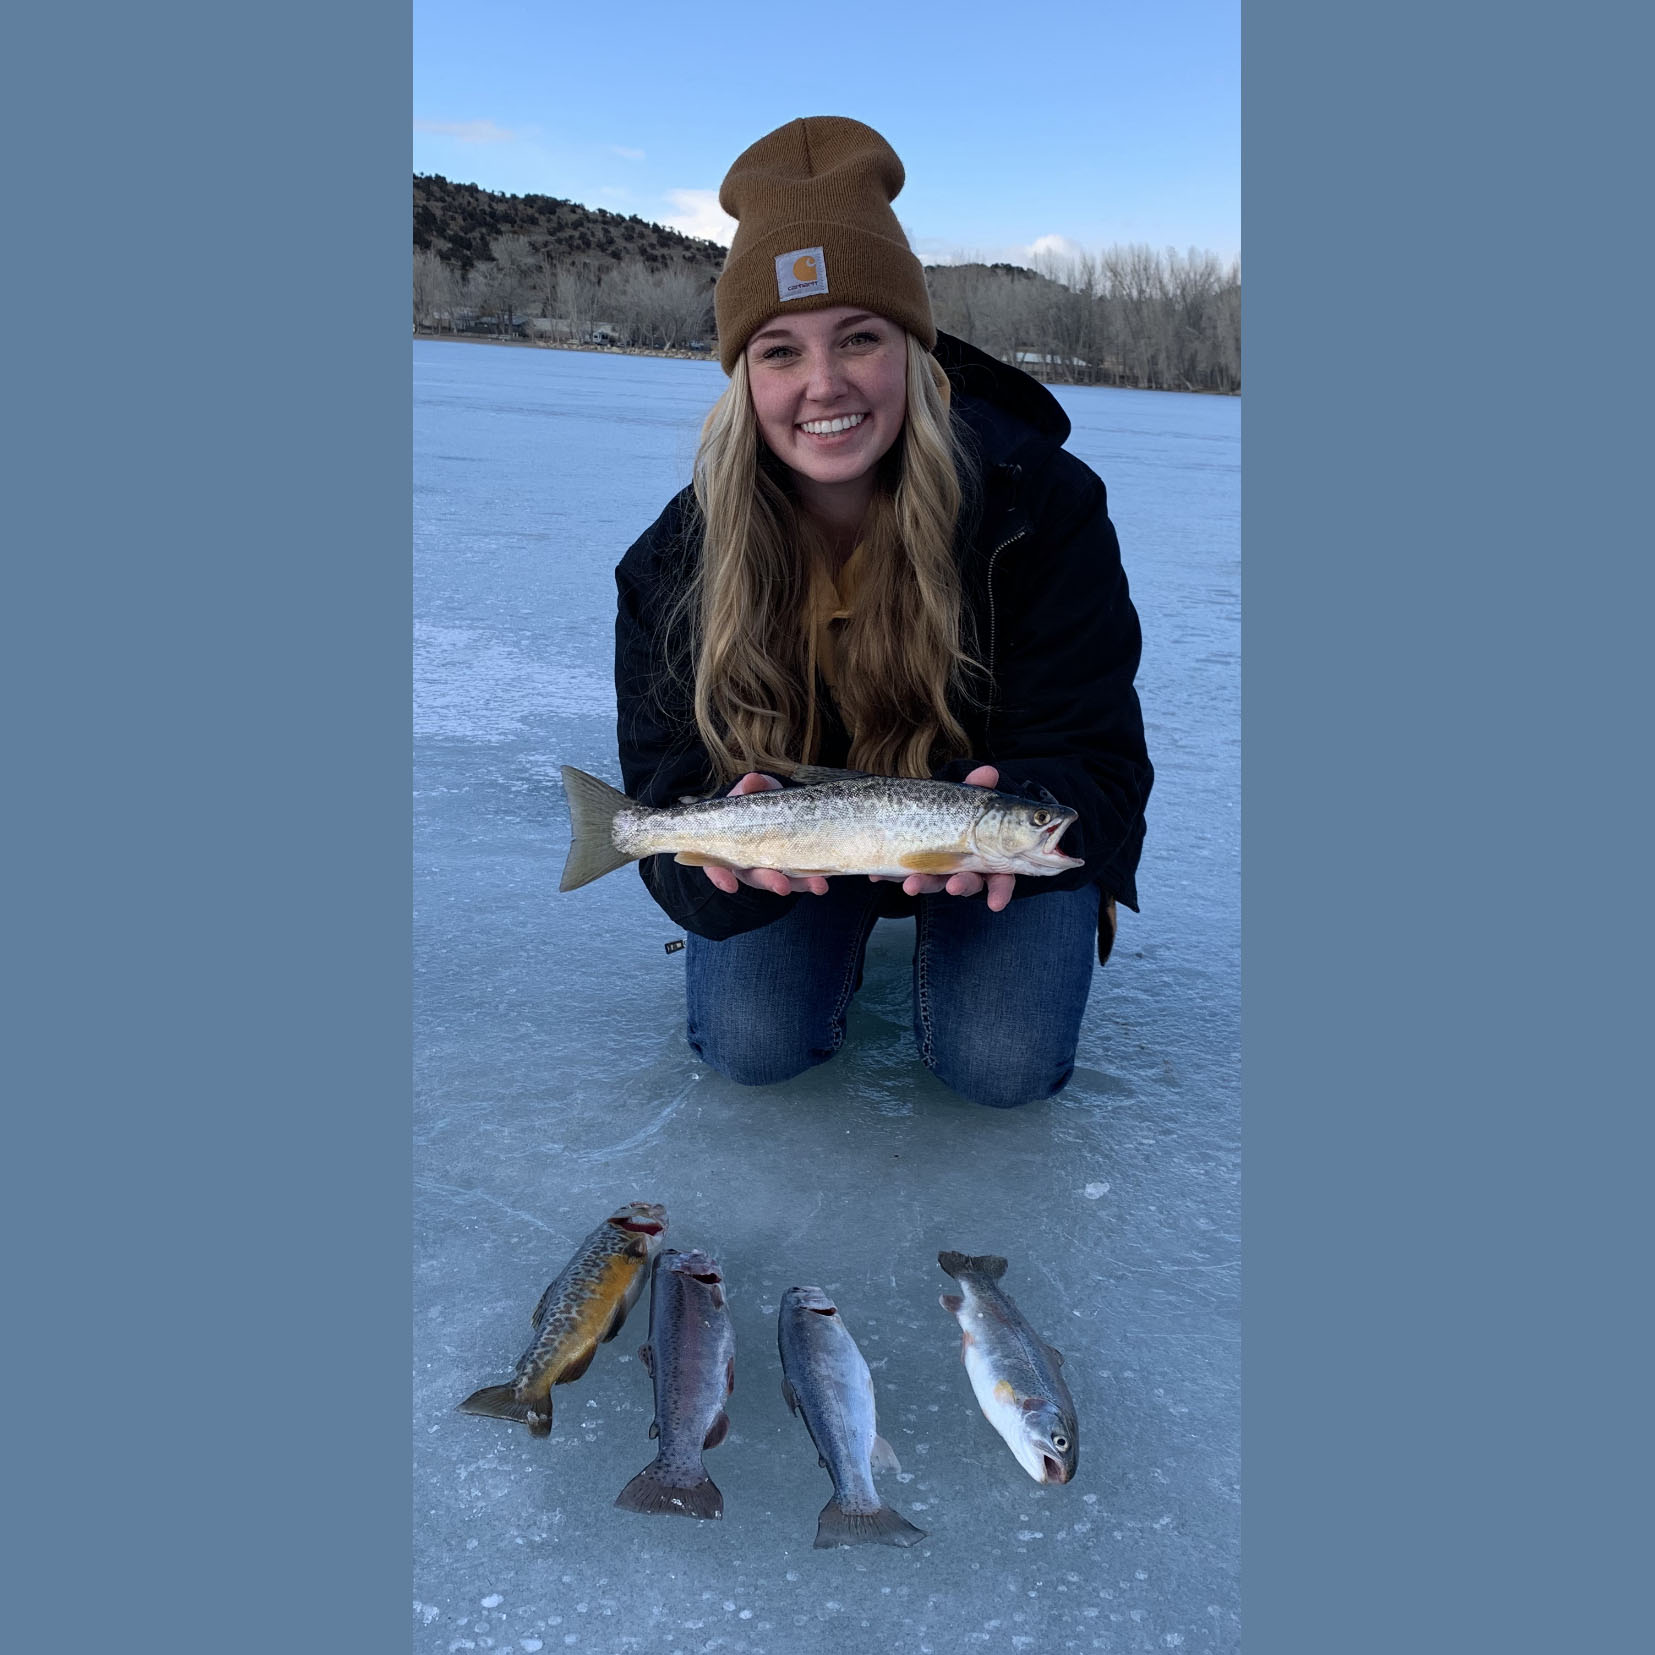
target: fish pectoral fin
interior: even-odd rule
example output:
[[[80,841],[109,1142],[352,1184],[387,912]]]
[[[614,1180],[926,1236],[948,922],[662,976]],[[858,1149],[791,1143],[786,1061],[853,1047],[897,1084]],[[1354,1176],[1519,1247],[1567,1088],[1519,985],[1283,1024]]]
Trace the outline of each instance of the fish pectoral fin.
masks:
[[[961,851],[922,851],[903,855],[896,859],[901,866],[917,873],[943,874],[958,871],[968,857],[968,853]]]
[[[674,856],[675,862],[692,867],[705,867],[709,866],[730,869],[736,865],[725,859],[694,851],[681,851]]]
[[[1050,1345],[1046,1345],[1046,1350],[1048,1354],[1052,1359],[1056,1366],[1061,1367],[1064,1365],[1064,1358],[1062,1353],[1054,1347]]]
[[[794,1388],[788,1379],[784,1376],[782,1383],[782,1393],[791,1413],[797,1415],[800,1410],[800,1403]]]
[[[647,1434],[648,1438],[652,1440],[659,1438],[659,1428],[658,1421],[652,1419]]]
[[[792,868],[781,870],[791,878],[832,877],[842,871],[836,868]]]
[[[876,1434],[871,1445],[870,1468],[874,1473],[900,1473],[901,1467],[895,1451],[886,1439]]]
[[[963,1295],[949,1294],[942,1294],[939,1300],[941,1307],[952,1314],[957,1314],[963,1308],[964,1302]]]
[[[647,1342],[639,1348],[638,1357],[647,1374],[653,1379],[655,1371],[652,1346]]]
[[[702,1445],[704,1451],[715,1447],[722,1443],[728,1434],[730,1423],[727,1413],[721,1408],[709,1428]]]

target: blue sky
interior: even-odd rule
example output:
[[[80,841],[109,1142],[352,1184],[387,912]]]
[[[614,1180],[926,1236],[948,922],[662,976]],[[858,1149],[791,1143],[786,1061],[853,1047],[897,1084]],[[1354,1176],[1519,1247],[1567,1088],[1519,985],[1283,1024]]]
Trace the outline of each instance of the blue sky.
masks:
[[[715,194],[728,164],[754,139],[799,114],[848,114],[879,129],[902,157],[909,177],[895,209],[922,258],[1018,259],[1032,250],[1137,242],[1240,256],[1239,0],[1148,0],[1032,5],[896,0],[877,7],[724,1],[571,5],[567,0],[414,0],[413,170],[511,193],[546,193],[727,240]]]

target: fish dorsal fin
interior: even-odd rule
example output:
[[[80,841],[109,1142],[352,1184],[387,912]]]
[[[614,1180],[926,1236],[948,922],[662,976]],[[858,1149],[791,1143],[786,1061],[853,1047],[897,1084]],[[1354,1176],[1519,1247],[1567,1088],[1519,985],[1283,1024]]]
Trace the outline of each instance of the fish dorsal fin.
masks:
[[[552,1306],[554,1293],[557,1282],[555,1281],[546,1288],[531,1314],[531,1325],[537,1330],[541,1329]]]
[[[789,1380],[784,1376],[782,1382],[782,1393],[791,1413],[797,1415],[800,1410],[800,1406],[796,1391]]]
[[[871,1447],[870,1460],[870,1469],[876,1473],[900,1473],[901,1467],[897,1455],[886,1439],[876,1434]]]
[[[870,779],[872,773],[852,769],[803,764],[794,767],[790,779],[802,785],[815,785],[830,782]]]

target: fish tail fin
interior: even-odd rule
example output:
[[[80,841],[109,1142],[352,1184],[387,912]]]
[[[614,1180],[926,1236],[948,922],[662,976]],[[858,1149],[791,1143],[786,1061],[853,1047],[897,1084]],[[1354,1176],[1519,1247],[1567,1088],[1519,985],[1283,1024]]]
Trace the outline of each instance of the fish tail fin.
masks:
[[[967,1274],[977,1275],[991,1281],[997,1281],[1004,1275],[1008,1267],[1006,1259],[995,1255],[970,1256],[954,1251],[943,1251],[938,1254],[939,1265],[948,1274],[958,1279]]]
[[[456,1410],[479,1416],[509,1420],[527,1424],[532,1435],[542,1436],[549,1435],[553,1414],[549,1393],[545,1398],[519,1401],[514,1383],[482,1387],[458,1405]]]
[[[814,1548],[824,1548],[865,1543],[878,1543],[905,1547],[913,1545],[925,1537],[927,1532],[911,1524],[889,1505],[882,1504],[875,1513],[867,1514],[845,1512],[836,1494],[821,1511]]]
[[[703,1469],[699,1480],[686,1486],[669,1482],[658,1458],[634,1477],[623,1489],[614,1502],[618,1508],[644,1514],[666,1514],[716,1520],[723,1517],[722,1494]]]
[[[571,816],[571,845],[559,885],[560,891],[571,891],[633,861],[635,857],[614,848],[611,830],[615,814],[630,803],[625,794],[601,780],[572,767],[564,766],[561,772]]]

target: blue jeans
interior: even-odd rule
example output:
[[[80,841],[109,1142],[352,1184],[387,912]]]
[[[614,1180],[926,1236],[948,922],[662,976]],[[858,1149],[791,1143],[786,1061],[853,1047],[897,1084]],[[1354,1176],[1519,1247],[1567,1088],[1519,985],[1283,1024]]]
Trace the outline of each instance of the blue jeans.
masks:
[[[718,943],[691,934],[686,938],[687,1031],[690,1047],[710,1066],[743,1085],[774,1084],[832,1058],[844,1041],[848,1006],[860,980],[866,942],[881,913],[915,912],[917,927],[913,967],[914,1033],[922,1061],[950,1088],[975,1102],[1008,1108],[1058,1093],[1070,1078],[1096,956],[1099,888],[1044,893],[1012,902],[1002,913],[991,913],[982,898],[902,897],[897,887],[854,877],[832,878],[827,896],[802,895],[783,919]]]

